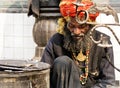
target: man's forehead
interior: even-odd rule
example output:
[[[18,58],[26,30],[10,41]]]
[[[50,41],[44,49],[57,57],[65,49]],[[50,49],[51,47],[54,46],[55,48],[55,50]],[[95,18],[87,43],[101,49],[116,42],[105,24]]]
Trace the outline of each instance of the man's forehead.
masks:
[[[67,22],[74,25],[81,25],[74,19],[76,18],[69,18],[71,19]]]
[[[70,22],[75,23],[79,23],[77,22],[75,17],[70,17],[69,23]]]
[[[89,25],[85,23],[86,24],[79,24],[76,20],[75,18],[71,18],[69,21],[69,23],[73,24],[74,25],[85,26]]]
[[[72,21],[69,21],[70,24],[78,26],[87,26],[87,24],[79,24],[78,22],[74,21],[70,20]]]

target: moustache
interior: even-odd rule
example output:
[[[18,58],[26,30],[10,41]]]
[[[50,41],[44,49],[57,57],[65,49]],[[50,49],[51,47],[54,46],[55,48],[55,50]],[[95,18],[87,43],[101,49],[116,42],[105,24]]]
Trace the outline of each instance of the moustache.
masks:
[[[85,35],[86,34],[82,33],[78,35],[71,33],[71,36],[74,37],[84,37]]]

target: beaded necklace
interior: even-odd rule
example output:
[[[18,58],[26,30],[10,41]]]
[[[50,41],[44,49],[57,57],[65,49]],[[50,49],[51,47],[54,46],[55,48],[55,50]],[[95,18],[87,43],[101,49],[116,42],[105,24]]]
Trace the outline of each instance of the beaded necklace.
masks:
[[[76,57],[76,54],[75,53],[71,53],[73,54],[73,58],[75,62],[81,70],[82,72],[80,75],[80,81],[82,85],[85,85],[87,81],[88,77],[88,70],[89,56],[89,46],[90,48],[89,43],[86,49],[86,55],[83,55],[82,50],[80,50],[80,52]],[[82,66],[79,64],[82,63]]]

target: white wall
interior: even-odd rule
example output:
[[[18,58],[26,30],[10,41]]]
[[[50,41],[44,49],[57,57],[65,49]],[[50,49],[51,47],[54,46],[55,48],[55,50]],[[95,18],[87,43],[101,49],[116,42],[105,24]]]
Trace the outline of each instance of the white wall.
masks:
[[[32,34],[32,30],[34,22],[34,17],[30,16],[29,18],[26,13],[0,13],[0,59],[18,59],[27,60],[33,58],[35,54],[35,49],[36,45],[33,40]],[[113,44],[114,52],[115,62],[115,66],[120,68],[120,53],[119,55],[120,50],[120,46],[112,35],[111,32],[106,29],[102,29],[104,30],[100,30],[100,31],[105,33],[111,36],[111,40]],[[101,14],[97,19],[98,22],[105,23],[110,22],[110,23],[114,22],[114,18],[113,20],[112,16],[108,16]],[[118,27],[112,27],[117,35],[120,40],[120,34],[119,36],[120,31],[120,27],[116,26]],[[120,72],[116,71],[115,70],[116,74],[116,79],[119,80],[120,80]],[[120,14],[118,14],[119,15],[120,17]]]
[[[26,59],[24,60],[31,59],[34,55],[35,47],[36,45],[33,40],[32,34],[32,30],[34,22],[34,17],[28,17],[26,13],[0,13],[0,59]]]

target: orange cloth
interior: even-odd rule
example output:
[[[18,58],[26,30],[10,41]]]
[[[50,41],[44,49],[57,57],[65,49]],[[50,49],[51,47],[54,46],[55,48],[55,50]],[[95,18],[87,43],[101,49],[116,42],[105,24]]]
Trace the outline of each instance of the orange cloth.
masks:
[[[62,0],[60,3],[60,11],[62,15],[62,16],[66,17],[67,16],[72,16],[72,17],[76,16],[76,5],[72,4],[76,2],[76,0]],[[79,6],[77,9],[77,11],[84,10],[88,10],[93,4],[94,3],[89,0],[84,0],[80,2],[82,3],[81,4],[85,5],[83,6]],[[100,14],[97,12],[93,13],[89,13],[89,20],[91,21],[95,21],[96,17]],[[83,14],[85,13],[80,13],[80,15],[79,13],[80,17],[85,15]]]

